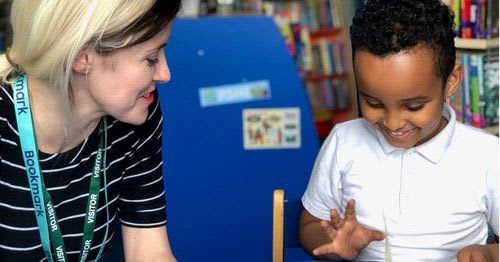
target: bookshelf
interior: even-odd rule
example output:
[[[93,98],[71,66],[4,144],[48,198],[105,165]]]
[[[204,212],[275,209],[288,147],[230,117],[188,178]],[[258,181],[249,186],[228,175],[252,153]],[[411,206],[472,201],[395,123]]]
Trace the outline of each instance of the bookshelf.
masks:
[[[484,129],[490,133],[495,134],[498,136],[499,132],[499,126],[497,125],[498,126],[493,126],[485,127]]]
[[[456,38],[455,41],[455,47],[458,49],[481,50],[485,50],[493,48],[498,47],[499,43],[499,39],[497,36],[496,38],[488,39],[472,39]]]
[[[194,11],[185,12],[186,16],[208,16],[212,15],[223,16],[244,16],[262,14],[273,17],[284,39],[291,56],[296,62],[298,75],[302,80],[310,103],[317,132],[320,140],[325,138],[336,123],[351,119],[357,116],[357,106],[355,85],[352,66],[348,29],[357,7],[363,4],[365,0],[229,0],[225,1],[211,0],[194,0],[197,4],[193,5]]]
[[[457,114],[457,119],[462,122],[485,130],[498,136],[498,122],[499,104],[498,100],[499,78],[499,51],[498,0],[484,0],[480,1],[474,0],[443,0],[455,14],[455,25],[457,37],[455,41],[458,62],[462,64],[464,75],[461,88],[451,99],[450,103],[454,108]]]
[[[299,75],[303,81],[312,110],[317,132],[320,139],[324,139],[336,123],[348,120],[356,117],[356,93],[354,81],[348,32],[347,28],[358,5],[355,1],[331,0],[308,0],[304,1],[263,1],[264,14],[274,17],[286,40],[290,53],[296,62]]]

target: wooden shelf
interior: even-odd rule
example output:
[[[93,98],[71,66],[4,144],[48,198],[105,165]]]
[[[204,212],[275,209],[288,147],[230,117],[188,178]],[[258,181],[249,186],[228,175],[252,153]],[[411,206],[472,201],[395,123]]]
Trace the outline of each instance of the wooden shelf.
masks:
[[[320,38],[335,35],[341,32],[343,30],[340,28],[326,28],[324,29],[320,29],[313,31],[310,32],[311,39],[312,38]]]
[[[309,73],[305,73],[307,74],[303,75],[303,79],[307,81],[322,81],[326,79],[330,79],[332,80],[334,79],[345,78],[348,76],[347,73],[331,74],[321,74]]]
[[[495,135],[498,135],[499,133],[499,127],[498,125],[496,126],[491,126],[483,128],[485,130]]]
[[[497,37],[498,38],[488,39],[471,39],[455,38],[455,47],[458,49],[466,49],[481,50],[485,50],[491,48],[498,48],[499,42],[499,38]]]

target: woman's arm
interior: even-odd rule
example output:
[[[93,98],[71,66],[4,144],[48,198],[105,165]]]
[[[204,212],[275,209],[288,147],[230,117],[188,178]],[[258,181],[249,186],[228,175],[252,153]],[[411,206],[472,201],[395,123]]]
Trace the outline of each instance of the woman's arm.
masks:
[[[125,258],[127,262],[143,261],[158,262],[175,262],[176,260],[172,253],[168,240],[166,226],[151,228],[137,228],[121,225],[122,231],[124,250]]]

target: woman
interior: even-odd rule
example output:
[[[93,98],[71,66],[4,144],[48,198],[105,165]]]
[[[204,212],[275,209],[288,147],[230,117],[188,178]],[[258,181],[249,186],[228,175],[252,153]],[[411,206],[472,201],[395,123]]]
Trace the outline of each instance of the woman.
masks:
[[[164,54],[164,48],[169,38],[171,23],[180,8],[180,0],[49,0],[13,0],[11,18],[13,30],[13,43],[4,55],[0,55],[0,74],[3,83],[0,87],[0,237],[0,261],[16,260],[21,261],[88,261],[102,258],[114,234],[113,230],[115,223],[121,222],[125,257],[127,261],[175,261],[169,246],[166,229],[165,202],[162,175],[161,142],[162,120],[155,84],[169,81],[170,75]]]

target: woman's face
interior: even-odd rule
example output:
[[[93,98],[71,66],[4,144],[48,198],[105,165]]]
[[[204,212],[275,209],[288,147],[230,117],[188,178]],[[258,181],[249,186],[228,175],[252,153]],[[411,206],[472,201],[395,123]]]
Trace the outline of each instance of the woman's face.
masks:
[[[170,73],[164,52],[165,47],[170,35],[171,22],[168,26],[152,38],[142,43],[126,48],[120,49],[107,55],[101,55],[93,52],[93,60],[87,78],[87,87],[90,96],[99,111],[112,116],[122,122],[138,125],[144,123],[148,114],[148,106],[154,101],[154,93],[156,82],[164,83],[170,81]]]

